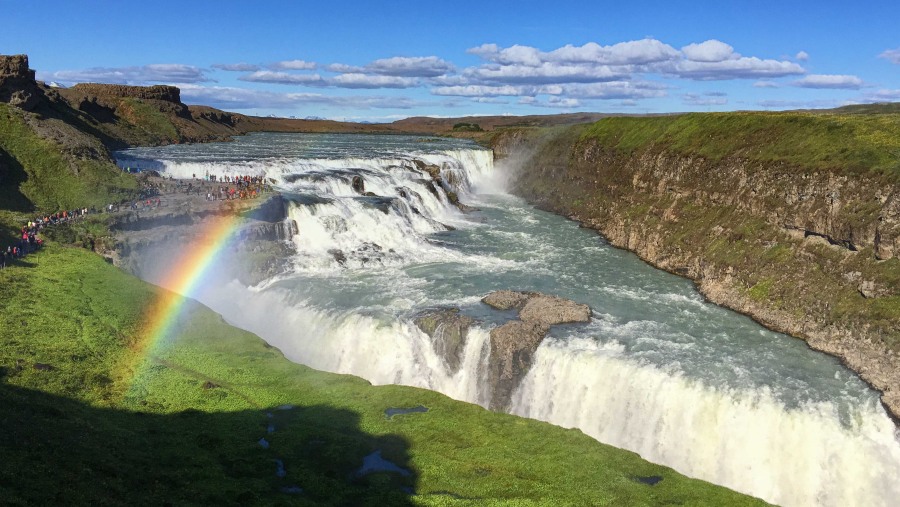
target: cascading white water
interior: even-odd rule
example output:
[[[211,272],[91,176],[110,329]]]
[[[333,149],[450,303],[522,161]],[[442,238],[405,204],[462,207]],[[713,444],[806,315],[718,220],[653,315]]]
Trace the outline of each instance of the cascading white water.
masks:
[[[875,401],[856,408],[850,424],[842,424],[834,403],[820,402],[789,409],[768,390],[729,389],[693,380],[676,371],[668,371],[626,358],[622,347],[614,344],[599,345],[588,338],[546,342],[536,353],[535,363],[514,398],[512,413],[578,428],[601,441],[637,452],[646,459],[666,464],[686,474],[757,495],[764,499],[784,505],[888,505],[887,500],[900,498],[896,464],[900,462],[900,452],[894,426]]]
[[[702,301],[688,282],[650,268],[629,254],[608,247],[595,236],[558,217],[538,212],[510,197],[480,195],[480,188],[496,191],[491,152],[464,146],[421,143],[418,139],[259,135],[224,145],[166,148],[138,153],[170,174],[263,175],[276,181],[290,201],[287,215],[298,223],[293,271],[252,289],[230,280],[209,284],[193,295],[236,325],[254,332],[282,350],[289,359],[323,370],[355,374],[377,384],[398,383],[436,390],[458,399],[486,405],[490,398],[483,373],[489,349],[489,328],[503,319],[479,303],[480,297],[494,289],[542,290],[592,305],[595,322],[557,334],[540,345],[533,366],[512,398],[512,412],[579,429],[603,442],[626,448],[685,473],[784,505],[889,505],[900,496],[900,437],[871,390],[832,359],[808,350],[801,342],[769,332],[742,317]],[[411,322],[418,310],[438,305],[454,305],[480,320],[469,332],[459,372],[450,373],[429,338]],[[450,190],[482,210],[466,216],[448,201]],[[443,185],[430,186],[430,175],[418,168],[415,160],[439,167]],[[353,178],[358,176],[372,196],[360,195]]]

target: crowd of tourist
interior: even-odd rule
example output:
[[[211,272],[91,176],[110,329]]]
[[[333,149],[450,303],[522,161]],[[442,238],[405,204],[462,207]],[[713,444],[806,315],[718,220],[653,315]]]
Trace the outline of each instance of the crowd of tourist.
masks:
[[[39,216],[29,221],[21,227],[17,241],[13,244],[0,249],[0,269],[6,268],[13,260],[22,258],[43,246],[43,239],[37,235],[46,227],[77,220],[97,210],[94,209],[82,208],[81,209],[65,210],[52,214]]]
[[[149,180],[144,182],[139,199],[107,204],[104,211],[111,213],[127,210],[155,209],[163,205],[162,195],[166,193],[183,193],[187,195],[205,196],[206,201],[250,199],[273,189],[262,176],[219,176],[207,174],[202,178],[197,178],[196,173],[191,180],[175,179],[170,177],[155,181]],[[38,235],[46,227],[77,220],[91,213],[98,213],[95,208],[83,208],[72,210],[65,210],[49,215],[39,216],[23,225],[15,242],[10,245],[0,245],[0,269],[4,268],[11,262],[37,250],[43,245],[43,240]]]

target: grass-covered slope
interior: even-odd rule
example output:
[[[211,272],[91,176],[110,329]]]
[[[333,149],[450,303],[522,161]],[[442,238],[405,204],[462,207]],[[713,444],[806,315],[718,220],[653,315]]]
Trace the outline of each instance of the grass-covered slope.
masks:
[[[36,116],[0,102],[0,164],[5,165],[7,175],[0,182],[0,209],[11,209],[21,211],[37,210],[46,213],[52,213],[60,210],[94,206],[101,208],[104,204],[132,196],[138,184],[130,175],[125,174],[110,161],[99,158],[82,158],[68,154],[66,148],[54,141],[40,137],[26,120],[26,115],[31,115],[36,123],[40,121]]]
[[[729,157],[738,157],[748,160],[769,163],[784,163],[811,170],[839,168],[843,170],[884,174],[896,180],[900,178],[900,115],[897,111],[874,114],[833,114],[818,112],[787,112],[701,113],[639,118],[629,117],[607,118],[595,123],[584,132],[583,138],[597,140],[604,146],[626,154],[631,154],[648,149],[664,150],[686,155],[695,155],[714,161]]]
[[[492,412],[424,390],[397,386],[373,387],[359,378],[318,372],[293,363],[253,335],[228,326],[218,315],[195,303],[178,324],[178,335],[143,364],[145,313],[168,293],[128,276],[87,251],[52,244],[15,267],[0,271],[0,458],[0,498],[5,505],[115,504],[234,505],[733,505],[756,504],[754,500],[641,460],[637,455],[601,444],[577,431]],[[365,457],[376,451],[408,473],[357,474]],[[385,409],[421,406],[429,411],[386,417]],[[654,486],[639,481],[646,477],[663,478]]]

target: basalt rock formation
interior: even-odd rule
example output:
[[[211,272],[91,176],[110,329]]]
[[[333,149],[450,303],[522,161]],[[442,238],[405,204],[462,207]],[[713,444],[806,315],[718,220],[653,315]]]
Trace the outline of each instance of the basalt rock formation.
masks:
[[[590,322],[591,311],[588,305],[580,304],[570,300],[537,292],[501,290],[486,295],[481,301],[495,309],[504,311],[517,310],[518,317],[492,329],[490,333],[490,350],[487,363],[487,371],[478,373],[487,376],[489,406],[492,410],[503,411],[508,410],[513,392],[531,368],[535,352],[554,324]],[[460,370],[469,329],[475,322],[471,317],[461,314],[459,308],[443,307],[424,310],[415,317],[414,323],[430,337],[435,353],[442,358],[451,374]]]
[[[461,366],[463,353],[469,328],[474,323],[474,319],[460,313],[459,308],[436,308],[421,312],[414,320],[415,324],[432,339],[432,345],[436,353],[444,360],[449,372],[456,373]]]
[[[44,97],[43,89],[39,88],[35,80],[35,71],[30,69],[27,55],[14,55],[10,56],[0,55],[0,102],[5,102],[27,111],[35,108]]]
[[[509,405],[512,393],[531,368],[535,352],[553,325],[567,323],[590,322],[591,309],[586,305],[569,300],[536,292],[496,291],[483,298],[481,302],[500,310],[519,309],[519,320],[513,320],[493,329],[490,334],[490,355],[488,369],[488,381],[491,388],[490,408],[494,410],[506,410]]]

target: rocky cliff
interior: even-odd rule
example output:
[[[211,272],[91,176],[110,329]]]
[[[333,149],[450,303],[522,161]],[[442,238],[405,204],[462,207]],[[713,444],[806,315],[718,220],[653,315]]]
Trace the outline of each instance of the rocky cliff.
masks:
[[[808,165],[786,160],[759,160],[748,151],[703,156],[657,141],[624,149],[608,139],[624,140],[631,131],[599,139],[585,126],[554,133],[516,131],[496,139],[497,152],[521,158],[514,190],[542,207],[571,217],[599,231],[614,245],[631,250],[654,265],[695,280],[702,293],[712,301],[748,314],[767,326],[806,340],[810,346],[836,356],[882,393],[883,403],[895,416],[900,415],[900,258],[900,187],[894,174],[826,164]]]
[[[30,69],[27,55],[14,55],[10,56],[0,55],[0,102],[6,102],[26,110],[34,108],[43,97],[43,92],[38,86],[35,80],[35,72]]]

